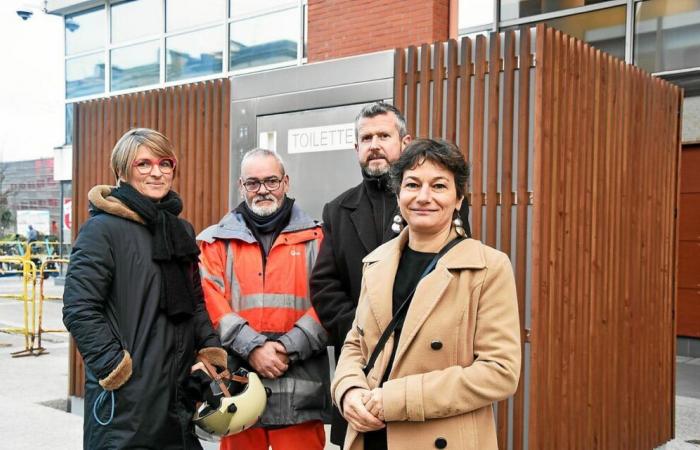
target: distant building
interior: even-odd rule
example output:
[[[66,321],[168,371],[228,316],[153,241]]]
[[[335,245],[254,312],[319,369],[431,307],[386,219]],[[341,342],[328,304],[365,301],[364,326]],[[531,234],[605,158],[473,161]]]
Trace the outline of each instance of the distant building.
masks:
[[[13,233],[16,229],[17,210],[48,210],[50,214],[50,221],[54,221],[58,224],[62,224],[60,202],[60,183],[54,180],[54,158],[44,158],[42,159],[0,163],[0,174],[4,175],[0,189],[7,201],[7,209],[12,215],[9,226],[5,228],[5,233]]]

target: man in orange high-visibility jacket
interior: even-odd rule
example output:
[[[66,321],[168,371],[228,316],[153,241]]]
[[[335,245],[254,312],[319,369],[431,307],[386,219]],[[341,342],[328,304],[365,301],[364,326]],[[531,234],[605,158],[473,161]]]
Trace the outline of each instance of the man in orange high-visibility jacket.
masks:
[[[308,281],[322,238],[321,226],[294,204],[294,200],[286,196],[289,186],[289,178],[278,155],[270,150],[256,149],[245,154],[241,164],[240,192],[245,196],[244,201],[217,224],[206,229],[198,237],[201,246],[200,267],[207,310],[225,348],[259,374],[265,386],[271,390],[266,409],[259,423],[253,428],[222,439],[220,449],[261,450],[322,450],[325,445],[324,422],[329,423],[331,414],[328,359],[326,350],[327,335],[310,303]]]

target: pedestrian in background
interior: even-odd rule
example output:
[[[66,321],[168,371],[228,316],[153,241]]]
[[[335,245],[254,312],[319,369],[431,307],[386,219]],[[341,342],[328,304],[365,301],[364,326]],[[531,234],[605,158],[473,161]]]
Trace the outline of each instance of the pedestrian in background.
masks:
[[[84,449],[152,448],[165,449],[202,449],[191,421],[195,411],[195,400],[185,388],[197,353],[204,355],[215,365],[226,368],[226,355],[205,310],[197,263],[199,253],[191,224],[178,217],[183,207],[180,197],[171,190],[177,167],[173,146],[164,135],[152,129],[133,129],[122,136],[114,148],[111,157],[111,168],[117,179],[118,187],[96,186],[88,194],[91,216],[82,227],[72,251],[64,293],[63,321],[75,340],[86,366],[84,428]]]
[[[27,239],[29,243],[34,242],[38,240],[38,233],[36,229],[35,230],[31,224],[28,227],[27,235]]]
[[[460,151],[454,145],[432,140],[416,140],[410,144],[392,168],[392,180],[400,210],[394,222],[404,227],[398,237],[381,246],[364,258],[362,290],[354,321],[345,341],[332,384],[332,396],[350,425],[343,448],[352,450],[453,448],[463,450],[498,449],[492,404],[513,394],[516,390],[520,371],[520,335],[515,283],[510,262],[505,254],[467,237],[459,213],[467,189],[468,167]]]

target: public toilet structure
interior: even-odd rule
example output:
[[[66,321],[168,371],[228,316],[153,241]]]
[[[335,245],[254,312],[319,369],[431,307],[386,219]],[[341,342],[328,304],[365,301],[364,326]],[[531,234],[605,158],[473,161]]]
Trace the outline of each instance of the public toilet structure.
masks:
[[[180,170],[173,187],[184,198],[184,215],[199,230],[219,220],[240,199],[236,184],[242,153],[256,146],[272,147],[284,157],[291,180],[291,196],[318,218],[323,204],[361,180],[353,147],[333,141],[339,148],[305,150],[298,136],[324,129],[340,138],[363,104],[378,100],[389,100],[405,113],[411,136],[441,138],[457,143],[471,164],[469,196],[472,236],[509,254],[515,270],[520,310],[524,363],[517,395],[495,406],[500,449],[651,449],[673,438],[676,286],[681,89],[560,32],[540,25],[535,29],[527,28],[318,63],[76,103],[74,111],[73,172],[75,221],[79,226],[88,218],[87,192],[92,185],[113,183],[108,157],[118,137],[131,127],[153,127],[169,136],[179,151]],[[76,404],[83,395],[84,374],[80,356],[72,351],[69,392]]]

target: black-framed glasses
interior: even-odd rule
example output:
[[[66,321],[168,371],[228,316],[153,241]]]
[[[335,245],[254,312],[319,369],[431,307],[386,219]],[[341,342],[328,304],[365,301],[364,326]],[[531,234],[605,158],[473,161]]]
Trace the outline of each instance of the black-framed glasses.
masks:
[[[281,185],[282,179],[275,177],[271,177],[263,180],[253,179],[249,179],[245,180],[242,184],[246,191],[251,192],[258,192],[261,186],[264,185],[268,191],[274,191],[278,189]]]

